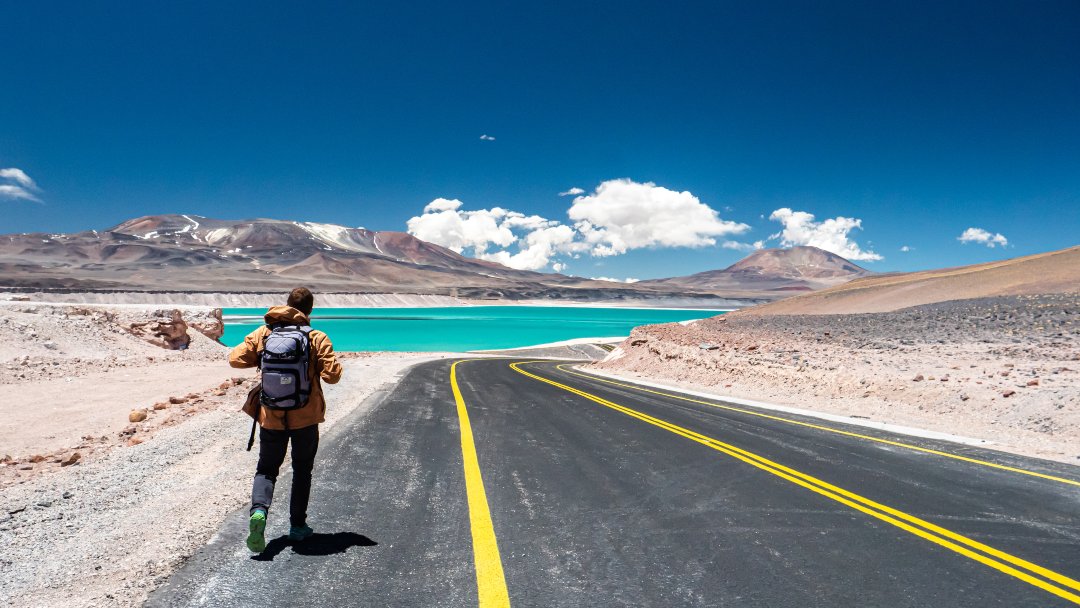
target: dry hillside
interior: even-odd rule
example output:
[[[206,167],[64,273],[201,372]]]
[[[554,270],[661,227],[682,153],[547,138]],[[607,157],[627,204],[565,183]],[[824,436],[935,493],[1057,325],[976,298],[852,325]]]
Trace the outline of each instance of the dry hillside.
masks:
[[[742,311],[737,314],[770,315],[831,314],[886,312],[919,305],[955,300],[1008,295],[1026,295],[1080,292],[1080,245],[1068,249],[979,265],[862,278],[818,292],[805,294]]]

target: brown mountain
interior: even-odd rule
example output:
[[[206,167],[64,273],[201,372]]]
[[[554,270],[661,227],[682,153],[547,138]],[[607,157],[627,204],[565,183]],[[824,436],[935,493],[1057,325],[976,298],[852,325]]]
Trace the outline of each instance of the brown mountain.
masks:
[[[892,311],[908,307],[947,301],[997,296],[1072,293],[1080,293],[1080,245],[1067,249],[987,263],[959,267],[865,277],[815,293],[805,294],[743,311],[739,314],[842,314]]]
[[[790,295],[792,291],[814,289],[866,274],[864,270],[834,255],[811,248],[759,251],[727,269],[684,277],[627,284],[512,269],[493,262],[473,259],[401,232],[383,232],[325,224],[268,219],[221,220],[192,215],[160,215],[135,218],[108,229],[67,234],[12,234],[0,236],[0,288],[23,290],[228,292],[276,292],[301,282],[323,292],[449,294],[482,299],[536,299],[588,301],[647,300],[674,305],[736,306],[774,300]]]
[[[747,290],[769,292],[788,292],[811,291],[843,283],[872,273],[837,255],[815,247],[799,246],[786,249],[765,249],[756,251],[740,261],[724,269],[708,271],[686,276],[640,282],[647,285],[718,291]]]
[[[94,230],[70,234],[31,233],[0,235],[0,288],[23,290],[226,292],[276,292],[301,282],[323,292],[448,294],[485,299],[650,300],[717,300],[716,296],[677,288],[647,288],[561,275],[511,269],[500,264],[466,257],[453,251],[400,232],[380,232],[334,225],[266,219],[236,221],[211,219],[193,215],[161,215],[135,218],[103,231]]]

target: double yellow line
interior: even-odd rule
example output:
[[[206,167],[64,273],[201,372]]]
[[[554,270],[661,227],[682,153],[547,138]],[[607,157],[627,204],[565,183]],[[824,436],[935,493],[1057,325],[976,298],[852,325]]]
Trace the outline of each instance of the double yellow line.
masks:
[[[872,500],[735,446],[615,403],[592,394],[521,369],[525,361],[509,365],[513,370],[526,376],[559,388],[614,410],[704,445],[766,472],[882,521],[1074,603],[1080,605],[1080,582],[1056,572],[989,546],[914,516]]]
[[[925,453],[983,466],[1080,487],[1080,481],[1042,473],[951,453],[910,444],[801,421],[742,408],[687,397],[680,395],[623,383],[566,369],[567,363],[555,367],[565,373],[585,378],[592,381],[609,384],[637,391],[661,396],[754,416],[793,425],[800,426]]]

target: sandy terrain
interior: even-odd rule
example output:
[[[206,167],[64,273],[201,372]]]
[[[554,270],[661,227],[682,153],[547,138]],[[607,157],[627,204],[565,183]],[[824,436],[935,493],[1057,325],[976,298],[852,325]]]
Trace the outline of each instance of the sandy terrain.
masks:
[[[225,516],[247,502],[258,450],[244,451],[251,422],[239,409],[247,390],[243,384],[201,398],[198,407],[185,407],[177,423],[137,432],[145,441],[134,445],[110,445],[68,467],[57,466],[13,480],[0,492],[0,605],[45,607],[136,606],[196,549],[206,543]],[[328,406],[326,430],[350,414],[369,407],[412,364],[446,355],[432,354],[383,353],[345,356],[343,381],[326,389]],[[46,434],[65,424],[59,422],[43,428],[32,426],[25,433]],[[146,401],[134,398],[117,409],[121,412]],[[6,464],[0,471],[17,470],[26,465]],[[161,364],[143,369],[156,374]],[[234,375],[222,359],[217,364]]]
[[[836,287],[755,307],[739,314],[770,315],[799,314],[842,314],[891,311],[912,306],[952,300],[1009,295],[1028,295],[1080,292],[1080,245],[1067,249],[978,265],[860,278]]]
[[[136,606],[191,553],[206,542],[225,516],[247,501],[258,451],[244,451],[251,423],[239,410],[253,379],[252,371],[231,369],[226,363],[227,348],[216,341],[222,330],[220,309],[194,306],[98,305],[4,301],[0,306],[0,414],[5,422],[0,428],[0,606]],[[341,384],[327,387],[327,429],[369,401],[415,363],[447,354],[343,353],[345,373]]]
[[[1000,449],[1072,463],[1080,462],[1080,312],[1080,294],[1017,296],[950,301],[884,313],[840,315],[757,315],[741,312],[684,325],[670,324],[639,327],[606,361],[595,365],[600,369],[738,397],[990,440]]]

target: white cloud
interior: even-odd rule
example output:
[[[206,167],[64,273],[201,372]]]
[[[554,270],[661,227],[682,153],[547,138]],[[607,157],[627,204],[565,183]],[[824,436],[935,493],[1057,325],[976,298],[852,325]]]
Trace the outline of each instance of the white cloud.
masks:
[[[740,251],[755,251],[765,247],[765,240],[759,240],[752,243],[746,243],[735,241],[726,241],[720,244],[722,248]]]
[[[782,246],[786,247],[807,245],[817,247],[841,256],[849,260],[874,261],[884,259],[881,255],[869,250],[864,250],[848,236],[852,230],[861,229],[861,219],[838,217],[818,222],[813,214],[788,208],[776,209],[768,218],[779,222],[784,226],[782,231],[771,236],[770,239],[779,238]]]
[[[486,134],[482,134],[480,137],[481,140],[488,141],[494,141],[497,139],[493,136],[490,136]]]
[[[901,253],[902,252],[909,252],[913,249],[909,246],[905,245],[900,248]]]
[[[40,203],[41,201],[36,194],[40,189],[34,181],[25,172],[20,169],[11,167],[0,169],[0,198],[17,199],[27,200]]]
[[[463,204],[460,200],[456,199],[437,198],[423,208],[423,212],[425,213],[450,210],[455,210],[461,207]]]
[[[572,187],[565,191],[558,194],[560,196],[575,196],[586,193],[584,189],[577,187]]]
[[[550,262],[552,257],[558,253],[568,251],[573,245],[575,235],[573,229],[566,225],[559,224],[533,230],[526,235],[519,243],[519,252],[512,254],[505,250],[496,252],[479,254],[477,257],[502,264],[511,268],[527,270],[538,270],[547,266]]]
[[[0,178],[13,181],[24,187],[37,190],[37,185],[23,170],[16,168],[5,168],[0,170]]]
[[[1007,238],[1003,235],[999,233],[992,233],[981,228],[971,227],[963,232],[957,239],[964,244],[971,242],[983,244],[991,248],[997,246],[1006,247],[1008,244]]]
[[[530,216],[498,207],[473,211],[461,211],[462,201],[439,198],[426,205],[422,215],[407,220],[408,232],[420,239],[441,245],[460,253],[467,251],[474,257],[497,262],[516,269],[536,270],[546,267],[554,255],[574,249],[575,234],[571,227],[534,215]],[[515,245],[519,251],[512,253],[506,249]],[[493,246],[499,250],[489,251]]]
[[[575,198],[568,214],[590,248],[590,254],[599,257],[622,254],[629,250],[650,247],[698,247],[716,244],[714,237],[742,233],[750,229],[747,225],[720,219],[716,211],[703,203],[691,193],[673,191],[650,182],[638,183],[628,179],[603,181],[591,195]]]
[[[744,224],[722,220],[715,211],[688,192],[678,192],[648,183],[639,183],[624,179],[602,182],[592,194],[575,198],[568,212],[572,224],[496,207],[472,211],[464,210],[461,200],[438,198],[426,205],[421,215],[408,219],[407,231],[416,237],[474,257],[500,263],[515,269],[540,270],[549,266],[559,273],[566,268],[565,259],[588,254],[594,257],[604,257],[646,247],[696,247],[716,244],[716,237],[742,233],[750,229]],[[761,248],[761,242],[749,245],[726,241],[722,246],[730,248]],[[584,194],[580,188],[572,188],[563,194]]]

